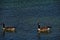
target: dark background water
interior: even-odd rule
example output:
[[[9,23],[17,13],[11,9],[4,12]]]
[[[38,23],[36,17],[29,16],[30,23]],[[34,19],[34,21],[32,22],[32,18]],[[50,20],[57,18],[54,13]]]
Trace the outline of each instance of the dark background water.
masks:
[[[6,25],[7,26],[15,26],[16,28],[16,33],[10,33],[6,32],[4,39],[1,34],[2,32],[2,25],[0,25],[0,40],[60,40],[60,1],[58,0],[28,0],[30,1],[26,0],[0,0],[0,23],[4,22]],[[40,22],[41,26],[50,25],[52,28],[52,32],[51,33],[38,35],[37,32],[37,22]]]

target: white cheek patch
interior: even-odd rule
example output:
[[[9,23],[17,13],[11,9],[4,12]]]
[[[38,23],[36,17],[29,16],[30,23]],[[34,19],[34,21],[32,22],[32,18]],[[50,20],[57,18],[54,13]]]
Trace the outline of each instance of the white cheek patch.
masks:
[[[5,28],[2,29],[5,30]]]
[[[40,30],[39,27],[38,30]]]

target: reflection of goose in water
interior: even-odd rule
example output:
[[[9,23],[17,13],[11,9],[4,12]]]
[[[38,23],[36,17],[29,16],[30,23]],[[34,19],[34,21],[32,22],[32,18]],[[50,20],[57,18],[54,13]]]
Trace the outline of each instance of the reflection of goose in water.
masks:
[[[37,28],[38,32],[39,33],[43,33],[48,32],[52,29],[51,28],[50,26],[46,26],[40,27],[40,24],[38,22],[38,30]]]

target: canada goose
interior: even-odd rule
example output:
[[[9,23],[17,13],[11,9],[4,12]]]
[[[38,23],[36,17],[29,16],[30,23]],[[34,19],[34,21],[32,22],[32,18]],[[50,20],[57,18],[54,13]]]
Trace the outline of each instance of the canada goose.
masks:
[[[43,33],[48,32],[52,29],[51,28],[50,26],[46,26],[40,27],[40,24],[38,24],[38,30],[37,28],[38,33]]]
[[[8,32],[15,32],[16,28],[16,27],[11,26],[9,27],[5,27],[5,24],[3,24],[3,31]]]
[[[5,24],[3,22],[3,29],[2,27],[3,33],[3,37],[5,34],[5,32],[15,32],[16,31],[16,27],[11,26],[9,27],[5,27]]]

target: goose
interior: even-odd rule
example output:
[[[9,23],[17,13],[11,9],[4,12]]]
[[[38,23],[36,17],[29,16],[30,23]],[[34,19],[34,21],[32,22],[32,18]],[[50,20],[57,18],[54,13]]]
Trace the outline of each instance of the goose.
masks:
[[[7,27],[6,28],[4,23],[3,22],[3,26],[2,31],[3,29],[2,34],[4,38],[5,36],[5,32],[16,32],[16,27],[11,26]]]
[[[51,28],[50,26],[46,26],[40,27],[40,24],[38,24],[38,30],[37,28],[38,33],[43,33],[48,32],[52,29]]]
[[[3,24],[3,29],[2,30],[6,32],[15,32],[16,31],[16,27],[11,26],[9,27],[5,27],[5,24]]]

